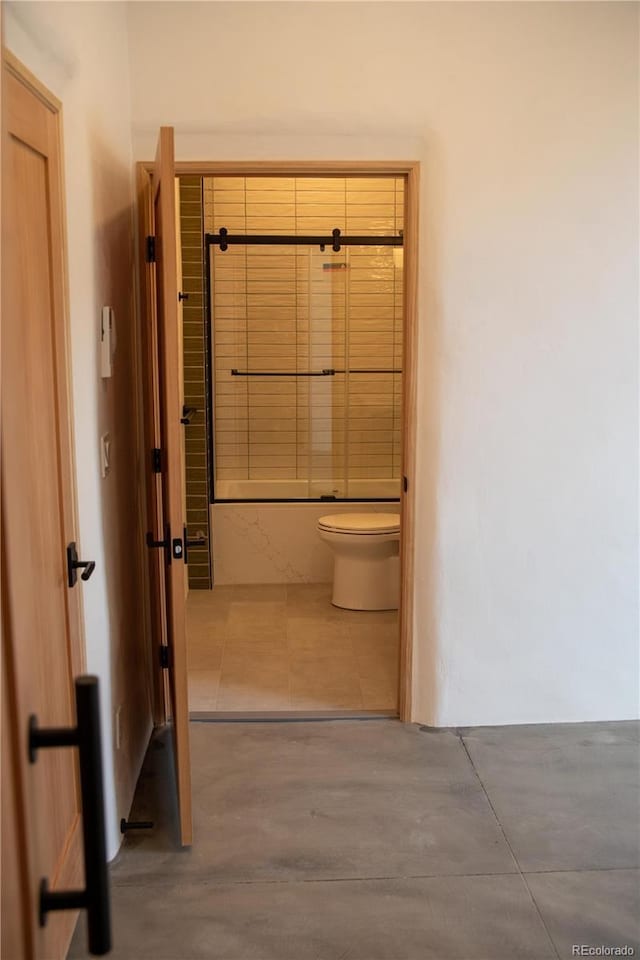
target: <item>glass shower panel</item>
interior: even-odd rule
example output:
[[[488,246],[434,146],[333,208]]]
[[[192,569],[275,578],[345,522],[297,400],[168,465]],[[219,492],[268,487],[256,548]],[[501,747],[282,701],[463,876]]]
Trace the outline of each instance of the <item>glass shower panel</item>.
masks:
[[[287,498],[307,498],[307,489],[294,484],[297,469],[296,428],[296,370],[296,252],[294,246],[246,246],[247,274],[247,345],[249,480],[264,482],[278,482],[274,489]]]
[[[348,312],[347,297],[348,251],[344,248],[337,253],[327,249],[306,248],[307,273],[306,296],[306,348],[308,355],[308,370],[317,375],[307,378],[308,408],[306,446],[308,453],[309,496],[314,499],[325,497],[340,499],[346,497],[346,422],[345,413],[346,391],[346,332]]]
[[[369,499],[400,496],[400,451],[399,447],[402,349],[402,278],[401,249],[387,246],[353,246],[349,252],[349,268],[347,280],[348,320],[348,371],[346,401],[347,497]]]
[[[403,333],[404,329],[404,249],[395,247],[393,251],[394,271],[394,339],[393,364],[395,372],[393,376],[393,450],[391,495],[401,497],[402,438],[402,421],[403,389],[404,381],[403,377],[404,349]]]
[[[216,499],[305,499],[309,497],[307,477],[299,462],[298,438],[298,370],[297,261],[296,246],[268,245],[234,245],[224,251],[211,247],[212,325],[215,469],[214,490]]]
[[[211,377],[214,448],[214,498],[219,499],[233,499],[237,489],[249,479],[248,445],[248,380],[243,377],[233,377],[232,369],[243,368],[246,361],[247,335],[246,324],[246,257],[244,248],[232,247],[222,253],[218,247],[211,247],[209,252],[210,260],[210,284],[211,348],[212,358]]]

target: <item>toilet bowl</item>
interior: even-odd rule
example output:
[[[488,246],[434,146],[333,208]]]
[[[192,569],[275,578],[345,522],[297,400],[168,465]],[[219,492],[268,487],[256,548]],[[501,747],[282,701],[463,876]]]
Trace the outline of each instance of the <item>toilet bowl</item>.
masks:
[[[318,522],[318,531],[321,539],[331,547],[334,557],[334,570],[332,603],[338,607],[356,610],[380,610],[397,609],[399,602],[399,559],[400,515],[383,513],[347,513],[321,517]]]

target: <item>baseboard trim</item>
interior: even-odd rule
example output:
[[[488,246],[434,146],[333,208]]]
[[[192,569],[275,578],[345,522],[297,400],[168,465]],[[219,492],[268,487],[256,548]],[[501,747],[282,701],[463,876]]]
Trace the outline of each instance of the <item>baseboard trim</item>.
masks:
[[[301,711],[292,710],[288,711],[191,711],[189,717],[191,722],[205,722],[209,723],[232,722],[304,722],[350,720],[383,720],[398,719],[398,710],[331,710]]]

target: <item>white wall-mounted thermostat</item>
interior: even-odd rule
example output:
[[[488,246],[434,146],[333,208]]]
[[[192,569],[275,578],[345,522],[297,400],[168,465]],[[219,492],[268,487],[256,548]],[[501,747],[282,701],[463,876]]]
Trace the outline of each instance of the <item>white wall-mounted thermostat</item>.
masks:
[[[113,359],[115,352],[116,343],[115,320],[113,307],[105,306],[102,309],[101,324],[101,339],[100,352],[101,378],[108,378],[112,376]]]

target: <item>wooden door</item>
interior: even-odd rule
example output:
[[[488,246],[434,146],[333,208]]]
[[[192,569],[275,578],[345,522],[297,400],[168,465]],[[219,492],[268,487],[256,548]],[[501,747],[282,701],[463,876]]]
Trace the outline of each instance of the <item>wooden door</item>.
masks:
[[[148,503],[150,523],[155,525],[149,540],[163,546],[150,547],[150,590],[155,643],[168,646],[167,669],[179,810],[180,841],[184,846],[192,843],[191,787],[186,652],[185,597],[185,527],[182,405],[183,399],[178,290],[178,270],[173,129],[164,127],[160,131],[158,147],[151,180],[140,182],[141,219],[145,237],[153,237],[153,252],[146,256],[143,296],[145,301],[143,310],[147,439],[149,444]],[[151,449],[159,450],[160,473],[154,473]]]
[[[184,371],[184,316],[181,290],[183,285],[182,266],[182,253],[180,219],[180,187],[179,180],[175,176],[174,183],[175,241],[176,259],[176,287],[178,291],[177,313],[178,325],[178,366],[179,388],[179,409],[190,418],[196,411],[185,406]],[[184,427],[180,434],[180,466],[182,482],[182,503],[183,515],[186,524],[187,511],[186,470],[186,433]],[[185,599],[188,595],[188,585],[187,562],[184,566],[184,585]],[[187,425],[188,421],[182,420],[183,427]]]
[[[2,958],[64,958],[77,916],[72,912],[51,914],[44,929],[38,923],[39,885],[44,877],[53,889],[83,888],[81,820],[78,771],[75,751],[67,749],[41,750],[34,765],[26,756],[29,715],[36,715],[40,727],[74,727],[73,677],[84,670],[80,583],[68,587],[66,545],[78,539],[76,528],[65,282],[66,276],[59,103],[9,55],[3,55],[2,304],[2,682],[3,692],[2,785],[2,849],[13,869],[2,871]]]

